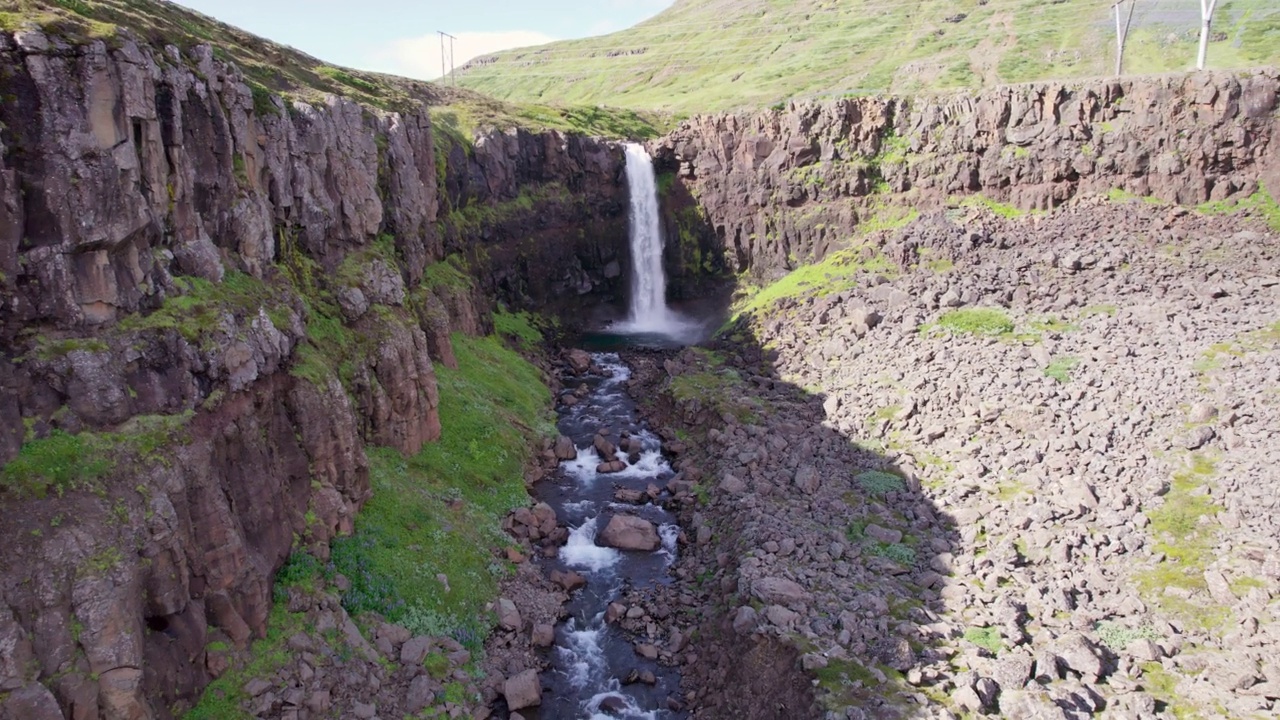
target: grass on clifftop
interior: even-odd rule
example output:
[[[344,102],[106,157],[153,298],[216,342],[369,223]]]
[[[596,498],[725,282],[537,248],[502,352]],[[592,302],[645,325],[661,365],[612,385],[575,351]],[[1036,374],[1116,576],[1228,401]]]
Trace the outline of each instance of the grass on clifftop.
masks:
[[[579,103],[692,112],[767,106],[795,98],[926,91],[1028,81],[1111,75],[1114,63],[1114,27],[1109,4],[1088,0],[903,0],[894,3],[881,0],[796,0],[784,3],[761,0],[682,0],[644,23],[607,35],[505,51],[469,63],[458,76],[463,85],[503,99]],[[1135,74],[1181,71],[1194,66],[1200,15],[1197,0],[1165,0],[1139,3],[1126,49],[1125,72]],[[1226,37],[1209,43],[1208,66],[1217,70],[1280,64],[1280,7],[1271,0],[1223,0],[1215,14],[1213,29]]]
[[[157,0],[0,0],[0,31],[13,32],[30,26],[77,43],[103,39],[111,45],[121,42],[120,28],[126,28],[143,42],[159,49],[171,44],[185,51],[206,43],[218,59],[235,63],[243,72],[253,95],[255,111],[262,116],[281,113],[270,97],[274,94],[313,103],[326,94],[345,96],[363,104],[387,110],[406,110],[420,105],[447,106],[441,117],[454,117],[468,138],[477,130],[520,128],[536,131],[552,129],[607,137],[641,139],[657,136],[667,121],[659,115],[609,107],[552,105],[537,103],[512,104],[462,88],[450,88],[423,81],[349,68],[336,67],[290,47],[254,35],[173,2]]]
[[[386,448],[371,448],[368,452],[373,496],[356,519],[356,534],[333,541],[333,566],[353,582],[342,601],[349,612],[375,611],[419,634],[450,635],[476,649],[490,629],[483,606],[495,598],[499,579],[510,571],[507,563],[492,552],[509,544],[500,524],[506,512],[529,503],[523,480],[523,466],[539,439],[553,433],[549,393],[537,369],[495,338],[474,338],[459,334],[452,336],[459,369],[437,366],[442,438],[408,459]]]

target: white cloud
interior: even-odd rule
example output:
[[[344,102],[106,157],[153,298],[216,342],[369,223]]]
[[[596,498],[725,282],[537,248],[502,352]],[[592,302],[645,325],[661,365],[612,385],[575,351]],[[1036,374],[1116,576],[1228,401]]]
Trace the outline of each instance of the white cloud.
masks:
[[[374,52],[370,60],[370,69],[421,79],[433,79],[442,76],[440,35],[434,34],[417,37],[393,40],[384,48]],[[540,32],[522,30],[503,32],[463,32],[455,34],[456,39],[452,42],[453,52],[453,65],[456,69],[475,57],[506,49],[544,44],[558,39]],[[446,55],[450,45],[446,37]]]

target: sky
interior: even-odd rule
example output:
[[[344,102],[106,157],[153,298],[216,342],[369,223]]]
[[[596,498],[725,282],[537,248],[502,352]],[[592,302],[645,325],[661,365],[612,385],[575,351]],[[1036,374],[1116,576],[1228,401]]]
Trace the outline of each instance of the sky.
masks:
[[[175,0],[180,4],[274,41],[286,44],[333,64],[430,80],[441,75],[441,49],[437,30],[455,35],[453,64],[458,67],[473,57],[503,49],[540,44],[557,40],[604,34],[626,28],[671,6],[675,0],[425,0],[199,0]]]

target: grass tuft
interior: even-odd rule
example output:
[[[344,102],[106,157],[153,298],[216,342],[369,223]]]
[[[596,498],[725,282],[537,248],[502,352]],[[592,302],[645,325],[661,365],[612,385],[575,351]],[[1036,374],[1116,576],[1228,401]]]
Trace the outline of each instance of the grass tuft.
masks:
[[[1079,359],[1071,356],[1064,356],[1055,359],[1045,368],[1043,372],[1045,376],[1064,384],[1069,382],[1071,378],[1071,373],[1079,364]]]
[[[868,495],[881,496],[889,492],[899,492],[905,488],[905,484],[899,476],[892,473],[881,471],[865,471],[855,476],[855,481]]]
[[[1003,650],[1004,646],[1002,635],[999,629],[994,627],[972,627],[965,630],[963,637],[967,641],[994,654],[998,654]]]
[[[1003,310],[992,308],[965,308],[945,312],[938,318],[937,325],[956,334],[971,334],[993,336],[1006,335],[1014,330],[1015,324]]]

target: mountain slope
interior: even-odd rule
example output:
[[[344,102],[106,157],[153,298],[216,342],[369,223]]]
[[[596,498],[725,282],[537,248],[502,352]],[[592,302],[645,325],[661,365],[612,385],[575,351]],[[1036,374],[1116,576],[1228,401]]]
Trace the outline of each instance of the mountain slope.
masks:
[[[76,42],[100,40],[112,45],[120,42],[120,29],[157,48],[172,45],[184,50],[200,45],[210,46],[216,59],[235,63],[241,69],[257,103],[267,103],[269,93],[310,101],[324,94],[341,95],[370,106],[391,110],[406,110],[423,103],[433,107],[432,116],[450,129],[466,135],[485,127],[570,130],[592,135],[619,137],[650,137],[658,134],[662,118],[624,111],[529,104],[515,105],[489,98],[463,88],[452,88],[417,80],[329,65],[292,47],[262,38],[166,0],[0,0],[0,31],[15,32],[26,28],[41,29],[50,35]]]
[[[593,103],[688,112],[765,105],[792,97],[932,90],[1041,79],[1105,75],[1113,70],[1115,32],[1110,0],[678,0],[672,8],[637,26],[609,35],[505,52],[472,61],[460,72],[461,84],[505,100]],[[1194,64],[1199,19],[1198,0],[1137,0],[1125,67],[1128,74],[1185,70]],[[1215,15],[1215,41],[1210,45],[1209,64],[1215,68],[1249,67],[1280,63],[1280,5],[1272,0],[1225,0]]]

